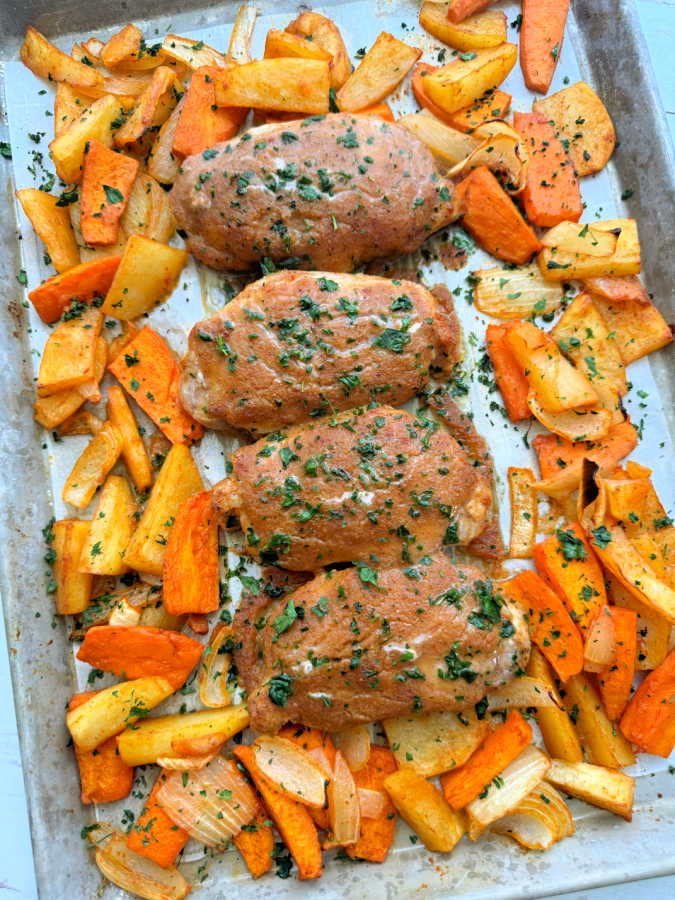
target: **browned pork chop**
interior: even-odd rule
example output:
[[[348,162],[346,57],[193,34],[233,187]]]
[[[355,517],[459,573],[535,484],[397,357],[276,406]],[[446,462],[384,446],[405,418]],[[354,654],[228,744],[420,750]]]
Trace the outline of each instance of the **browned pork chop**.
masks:
[[[254,269],[264,257],[291,267],[339,272],[350,271],[369,260],[414,251],[432,232],[453,221],[452,184],[439,174],[427,146],[401,127],[366,115],[335,114],[254,128],[242,136],[184,160],[170,196],[178,226],[186,232],[188,249],[199,259],[214,268],[243,271]]]
[[[288,721],[333,731],[415,711],[460,710],[472,707],[490,688],[505,684],[526,666],[530,648],[527,626],[518,607],[506,602],[476,568],[454,567],[442,554],[411,569],[384,567],[354,568],[322,574],[278,600],[241,606],[233,624],[242,641],[235,658],[246,688],[253,729],[273,733]]]
[[[416,283],[361,275],[282,271],[252,283],[218,314],[196,324],[190,333],[188,351],[181,363],[180,396],[183,406],[200,422],[211,429],[230,427],[259,435],[302,422],[317,414],[343,410],[375,401],[395,405],[405,402],[426,384],[432,367],[448,375],[456,358],[456,331],[451,301],[443,306],[426,288]]]
[[[237,450],[232,456],[232,474],[213,488],[213,505],[224,515],[237,514],[246,539],[247,554],[295,571],[313,571],[332,563],[356,560],[411,563],[446,544],[467,544],[485,529],[492,496],[486,475],[473,465],[454,439],[434,421],[389,407],[377,407],[366,410],[359,408],[303,426],[294,427]]]

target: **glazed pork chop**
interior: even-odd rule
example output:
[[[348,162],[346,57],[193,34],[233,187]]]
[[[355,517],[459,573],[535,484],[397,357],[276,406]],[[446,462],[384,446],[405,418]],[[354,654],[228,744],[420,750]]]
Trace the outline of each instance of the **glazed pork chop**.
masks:
[[[232,456],[232,474],[213,488],[212,502],[221,515],[237,514],[246,539],[246,553],[258,559],[297,571],[314,571],[328,564],[358,560],[410,564],[445,545],[467,544],[485,529],[492,495],[485,473],[474,466],[455,440],[435,422],[389,406],[366,409],[360,408],[271,435],[266,439],[238,449]]]
[[[169,198],[179,227],[186,232],[188,249],[203,262],[214,268],[237,271],[253,270],[265,257],[286,267],[343,272],[376,258],[414,251],[430,234],[453,220],[452,185],[437,170],[427,146],[401,127],[367,115],[334,114],[254,128],[241,136],[185,159]]]
[[[244,602],[235,616],[234,627],[242,642],[234,657],[246,688],[252,727],[261,732],[275,732],[287,721],[333,731],[415,711],[470,709],[490,688],[505,684],[527,665],[529,654],[528,628],[519,609],[499,595],[475,567],[455,567],[441,554],[416,567],[414,576],[400,568],[382,567],[364,572],[359,567],[325,573],[264,606],[258,598]]]
[[[457,337],[451,301],[442,306],[426,288],[415,283],[363,275],[282,271],[250,284],[219,313],[194,325],[190,334],[187,353],[181,362],[180,397],[183,406],[204,426],[220,429],[229,427],[259,435],[305,421],[315,415],[364,405],[372,400],[393,405],[404,403],[426,384],[433,366],[436,373],[449,374],[456,359]]]

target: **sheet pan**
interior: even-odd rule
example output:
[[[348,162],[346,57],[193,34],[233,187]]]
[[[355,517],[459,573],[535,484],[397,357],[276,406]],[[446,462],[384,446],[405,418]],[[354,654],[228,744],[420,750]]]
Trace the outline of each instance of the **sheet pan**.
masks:
[[[45,589],[46,579],[40,530],[51,515],[67,513],[59,498],[63,480],[86,440],[76,437],[58,445],[31,420],[36,362],[48,330],[29,308],[15,274],[25,269],[30,287],[50,273],[43,263],[41,245],[12,199],[14,187],[34,186],[26,167],[34,163],[32,152],[40,150],[49,169],[46,147],[54,124],[44,112],[51,106],[52,94],[38,95],[45,86],[16,62],[7,61],[0,72],[4,137],[9,129],[14,155],[12,166],[2,165],[0,280],[0,373],[0,478],[2,557],[0,573],[39,891],[43,898],[95,897],[100,878],[77,834],[92,818],[80,805],[77,775],[67,741],[63,710],[72,691],[86,682],[86,668],[76,668],[64,624],[54,619]],[[465,839],[449,857],[436,856],[411,843],[409,828],[400,824],[394,849],[384,867],[330,860],[320,882],[306,884],[269,877],[253,884],[233,851],[209,863],[205,890],[212,896],[265,897],[446,897],[491,898],[528,897],[675,872],[675,793],[667,762],[653,761],[634,767],[638,778],[634,821],[631,825],[572,800],[578,835],[545,854],[524,854],[501,838],[483,839],[476,848]],[[643,278],[665,315],[672,318],[675,277],[675,235],[672,229],[675,165],[633,4],[627,0],[576,0],[553,90],[582,76],[597,88],[615,121],[620,145],[608,170],[583,184],[587,221],[625,212],[638,218],[643,250]],[[3,29],[0,57],[14,61],[26,24],[34,24],[67,50],[74,39],[92,33],[104,38],[127,20],[137,22],[148,36],[174,30],[225,48],[238,3],[200,4],[187,12],[153,0],[94,10],[79,0],[58,4],[38,0],[1,4]],[[497,462],[503,499],[506,466],[525,463],[524,430],[509,428],[490,402],[500,399],[472,377],[482,352],[485,320],[463,301],[465,274],[481,265],[482,254],[476,252],[463,272],[448,272],[438,263],[415,258],[429,284],[440,281],[461,289],[457,304],[464,330],[468,395],[464,403],[475,412],[477,428],[489,439]],[[637,424],[642,418],[642,440],[632,457],[654,468],[656,486],[667,507],[672,507],[672,350],[631,366],[628,409]],[[424,48],[424,58],[434,62],[440,46],[417,26],[418,1],[324,4],[340,26],[352,55],[384,29]],[[221,277],[191,263],[171,303],[152,314],[151,321],[180,353],[185,346],[186,328],[209,310],[222,305]],[[194,453],[208,484],[223,476],[223,457],[233,446],[211,433]],[[272,23],[282,27],[297,10],[295,4],[263,2],[253,50],[260,55],[265,32]],[[506,83],[517,108],[529,108],[530,101],[517,68]],[[395,113],[407,111],[410,103],[406,87],[392,100]],[[124,808],[134,804],[126,801],[101,816],[118,824]],[[38,147],[25,137],[32,129],[48,132]],[[512,22],[520,5],[505,2],[502,6]],[[637,390],[649,393],[649,410],[641,409]],[[197,852],[190,868],[198,881],[201,861]],[[619,199],[624,188],[634,189],[627,204]],[[507,534],[507,506],[502,504],[502,530]],[[124,896],[108,885],[104,898]]]

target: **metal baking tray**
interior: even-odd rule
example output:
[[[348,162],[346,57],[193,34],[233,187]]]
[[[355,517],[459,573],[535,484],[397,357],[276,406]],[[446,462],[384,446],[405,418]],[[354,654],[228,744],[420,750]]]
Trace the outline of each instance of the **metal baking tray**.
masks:
[[[32,284],[47,275],[38,242],[14,207],[13,189],[33,184],[24,171],[27,151],[21,136],[34,127],[51,133],[52,124],[34,97],[41,85],[15,62],[26,26],[32,24],[67,51],[73,42],[92,33],[104,39],[128,21],[137,22],[148,37],[170,31],[199,37],[224,48],[239,2],[209,3],[151,0],[92,5],[81,0],[0,0],[0,138],[7,140],[11,123],[15,166],[0,161],[0,538],[2,545],[0,576],[38,887],[41,898],[99,897],[100,877],[78,832],[91,821],[91,812],[79,805],[79,783],[66,732],[64,710],[70,694],[87,676],[75,668],[66,626],[51,615],[40,531],[52,514],[64,515],[59,495],[64,472],[82,447],[78,437],[66,453],[34,424],[32,413],[37,348],[47,332],[27,304],[15,274],[24,267]],[[675,872],[675,792],[667,761],[651,759],[638,764],[635,815],[631,825],[576,801],[571,801],[578,834],[543,854],[523,851],[495,835],[475,846],[463,840],[450,856],[434,855],[409,841],[409,829],[400,824],[394,848],[384,866],[328,861],[320,882],[279,881],[271,875],[254,883],[232,852],[210,862],[203,895],[224,896],[234,890],[240,898],[348,897],[353,898],[500,898],[535,897]],[[633,0],[574,0],[561,59],[551,91],[581,76],[595,87],[611,113],[620,143],[607,170],[582,185],[589,206],[584,218],[628,214],[638,219],[643,253],[643,279],[667,319],[672,320],[675,278],[675,233],[672,227],[675,192],[675,160]],[[633,384],[651,393],[641,441],[633,457],[653,467],[656,486],[667,508],[672,505],[672,437],[675,427],[671,377],[675,350],[671,347],[630,367]],[[384,29],[422,47],[431,62],[440,46],[421,32],[417,22],[419,0],[372,0],[368,3],[328,3],[320,7],[340,24],[352,55]],[[217,278],[191,267],[186,297],[152,319],[180,352],[186,325],[201,316],[204,298],[217,303]],[[472,382],[468,402],[494,451],[499,475],[516,452],[523,461],[522,433],[504,435],[503,423],[490,417],[481,386]],[[263,36],[272,21],[283,26],[299,11],[295,3],[259,1],[261,14],[253,49],[260,55]],[[223,447],[216,438],[195,454],[210,483],[221,477]],[[477,358],[470,330],[481,336],[484,322],[460,300],[457,305],[464,326],[468,370]],[[430,282],[444,280],[451,288],[462,284],[467,271],[454,273],[418,260]],[[517,67],[506,83],[517,108],[528,109],[530,100]],[[110,900],[127,896],[109,884],[101,895]],[[392,101],[396,112],[406,109],[405,88]],[[500,3],[512,22],[520,4]],[[633,420],[643,414],[633,391]],[[620,198],[626,187],[634,191],[625,204]],[[191,864],[196,883],[198,862]],[[480,264],[480,253],[469,264]]]

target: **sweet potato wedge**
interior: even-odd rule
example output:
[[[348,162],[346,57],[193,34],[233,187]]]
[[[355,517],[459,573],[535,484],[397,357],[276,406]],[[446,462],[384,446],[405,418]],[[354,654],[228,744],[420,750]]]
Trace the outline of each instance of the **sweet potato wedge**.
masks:
[[[675,693],[675,650],[672,650],[661,665],[648,674],[635,693],[621,719],[620,726],[622,734],[641,751],[667,758],[675,747],[675,704],[673,700]]]
[[[384,789],[384,783],[387,777],[397,771],[396,760],[390,750],[377,746],[371,746],[370,755],[366,766],[354,773],[355,787],[382,792],[386,799],[381,813],[374,819],[361,818],[361,827],[359,840],[346,848],[348,856],[353,859],[364,859],[371,862],[384,862],[393,841],[396,823],[395,809]]]
[[[204,491],[187,498],[178,511],[167,545],[163,568],[164,603],[169,613],[176,615],[184,613],[208,613],[218,609],[220,600],[219,591],[218,521],[211,505],[211,491]]]
[[[166,777],[165,772],[161,770],[140,815],[127,838],[127,846],[133,851],[165,868],[170,867],[189,839],[189,834],[173,822],[166,813],[156,796]]]
[[[248,110],[244,107],[216,107],[216,85],[219,74],[222,70],[212,66],[203,66],[194,72],[182,106],[172,145],[172,153],[180,158],[203,152],[214,145],[234,137],[246,117]]]
[[[489,324],[486,330],[486,346],[494,369],[495,379],[511,422],[517,422],[532,416],[527,403],[527,397],[529,386],[527,379],[512,353],[506,339],[509,325],[495,325]]]
[[[136,159],[114,152],[99,141],[92,139],[85,146],[84,160],[80,198],[81,208],[80,223],[83,239],[89,244],[115,244],[118,238],[119,222],[128,201],[131,188],[138,171],[139,164]]]
[[[104,297],[108,290],[120,261],[121,256],[107,256],[77,265],[62,274],[52,276],[29,293],[29,298],[42,320],[50,324],[58,320],[75,299],[86,304],[96,297]]]
[[[520,62],[526,86],[530,89],[544,94],[548,92],[562,48],[565,25],[569,6],[569,0],[523,0],[522,9],[522,22],[520,32]]]

